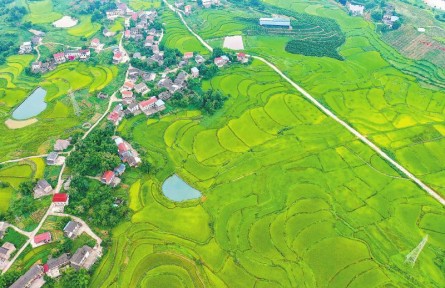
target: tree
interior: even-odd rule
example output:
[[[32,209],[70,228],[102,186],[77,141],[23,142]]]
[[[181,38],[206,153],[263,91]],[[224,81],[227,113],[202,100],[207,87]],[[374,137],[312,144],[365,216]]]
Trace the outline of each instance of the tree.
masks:
[[[383,17],[383,14],[381,10],[375,10],[371,13],[371,17],[376,21],[381,21]]]
[[[224,50],[223,52],[222,48],[218,48],[220,47],[216,48],[213,51],[212,55],[212,59],[219,57],[223,55],[224,55]]]
[[[30,180],[31,181],[27,181],[20,183],[19,188],[19,192],[24,196],[31,195],[33,194],[33,190],[35,185],[35,182]]]
[[[88,273],[85,269],[81,269],[77,271],[71,268],[68,268],[62,275],[62,277],[60,281],[62,287],[71,288],[87,288],[89,284],[90,279],[90,275]]]
[[[17,271],[11,271],[4,274],[0,275],[0,287],[5,287],[5,288],[10,286],[20,277],[21,273]]]
[[[401,21],[398,20],[394,22],[392,26],[392,29],[395,30],[399,29],[400,28],[402,24]]]

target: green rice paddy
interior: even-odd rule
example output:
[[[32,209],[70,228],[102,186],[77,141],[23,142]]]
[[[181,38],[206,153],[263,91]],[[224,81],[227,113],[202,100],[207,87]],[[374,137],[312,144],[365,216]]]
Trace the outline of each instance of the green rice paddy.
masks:
[[[401,177],[384,161],[332,120],[313,107],[265,65],[255,61],[251,67],[228,68],[203,86],[232,95],[222,110],[212,117],[202,117],[196,112],[184,112],[148,122],[140,118],[125,122],[119,129],[123,136],[142,146],[156,170],[133,183],[130,190],[130,206],[135,212],[130,223],[125,223],[113,230],[113,245],[94,275],[91,287],[138,287],[147,285],[185,287],[377,287],[388,285],[395,287],[439,287],[445,277],[435,262],[441,258],[435,252],[444,248],[444,229],[437,225],[442,219],[443,207],[411,182]],[[163,197],[160,189],[164,180],[175,172],[206,195],[201,201],[174,204]],[[404,258],[421,240],[426,233],[431,236],[414,269],[406,266]]]

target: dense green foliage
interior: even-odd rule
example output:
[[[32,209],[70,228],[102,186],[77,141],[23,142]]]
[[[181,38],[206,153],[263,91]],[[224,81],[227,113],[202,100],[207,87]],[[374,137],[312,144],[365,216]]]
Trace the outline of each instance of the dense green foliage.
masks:
[[[125,219],[129,212],[128,207],[124,206],[119,206],[117,207],[113,206],[114,202],[113,191],[111,187],[103,185],[97,181],[93,181],[83,177],[76,177],[72,180],[70,193],[70,200],[72,204],[65,209],[67,212],[87,219],[96,226],[110,228],[114,226]]]
[[[86,270],[84,269],[77,271],[71,268],[64,271],[60,280],[61,287],[74,288],[74,287],[79,288],[85,288],[89,287],[89,284],[90,276]]]
[[[108,126],[104,129],[96,129],[85,139],[78,142],[76,149],[67,159],[67,164],[71,169],[73,173],[80,175],[97,176],[107,170],[111,170],[120,164],[120,160],[117,154],[116,146],[111,138],[113,135],[113,126]]]
[[[21,273],[17,271],[9,271],[0,275],[0,288],[6,288],[13,284],[21,275]]]

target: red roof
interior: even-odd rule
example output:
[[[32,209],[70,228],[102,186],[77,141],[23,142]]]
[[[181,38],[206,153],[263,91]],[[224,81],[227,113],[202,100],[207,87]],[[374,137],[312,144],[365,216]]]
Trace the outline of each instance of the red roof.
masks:
[[[116,122],[119,118],[120,117],[118,112],[114,111],[110,113],[108,117],[108,119],[114,122]]]
[[[144,107],[149,106],[153,104],[157,101],[157,98],[155,97],[151,97],[150,99],[143,101],[138,104],[142,107]]]
[[[103,174],[102,179],[105,179],[105,182],[111,182],[111,180],[112,180],[114,176],[114,172],[109,170],[107,171]]]
[[[90,54],[90,50],[88,49],[82,49],[84,50],[79,50],[79,53],[84,54]]]
[[[118,146],[118,152],[121,153],[129,150],[128,149],[128,148],[125,143],[120,143]]]
[[[68,200],[68,194],[64,193],[56,193],[58,194],[54,194],[53,197],[52,201],[53,203],[57,202],[60,203],[67,202]]]
[[[55,57],[53,58],[65,57],[65,56],[64,52],[59,52],[61,53],[57,53],[53,55]]]
[[[245,53],[241,52],[240,53],[239,52],[237,56],[240,57],[244,57],[247,55]]]
[[[119,51],[115,52],[114,51],[114,56],[113,57],[117,59],[117,58],[121,58],[122,57],[122,53]]]
[[[44,242],[50,242],[51,240],[51,236],[50,232],[46,232],[35,236],[34,239],[34,243],[38,244]]]
[[[121,93],[123,98],[131,98],[133,96],[133,92],[131,91],[122,91]]]
[[[91,43],[98,44],[100,43],[100,40],[97,38],[93,38],[95,39],[92,39]]]
[[[131,88],[133,88],[134,87],[134,83],[130,82],[125,82],[124,85],[124,87]]]
[[[47,273],[49,271],[49,267],[48,264],[44,264],[43,267],[44,273]]]
[[[154,40],[154,36],[152,35],[148,35],[146,38],[146,40]]]
[[[125,32],[125,36],[130,36],[131,33],[130,30],[126,30]]]
[[[193,52],[185,52],[184,54],[184,58],[192,58],[193,56]]]
[[[133,12],[131,16],[132,20],[136,21],[138,19],[138,15],[135,11],[134,14]]]

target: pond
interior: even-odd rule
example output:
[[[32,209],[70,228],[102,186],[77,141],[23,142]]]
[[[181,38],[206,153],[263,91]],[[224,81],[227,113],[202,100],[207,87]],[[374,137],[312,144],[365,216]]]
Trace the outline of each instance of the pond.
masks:
[[[15,109],[12,114],[12,117],[17,120],[23,120],[31,118],[39,114],[46,109],[47,105],[44,100],[47,92],[44,88],[39,87],[26,99],[20,105],[20,106]]]
[[[162,186],[162,191],[165,196],[171,200],[177,202],[195,199],[199,199],[201,197],[201,193],[197,190],[192,187],[185,182],[179,177],[175,174],[167,179]]]

